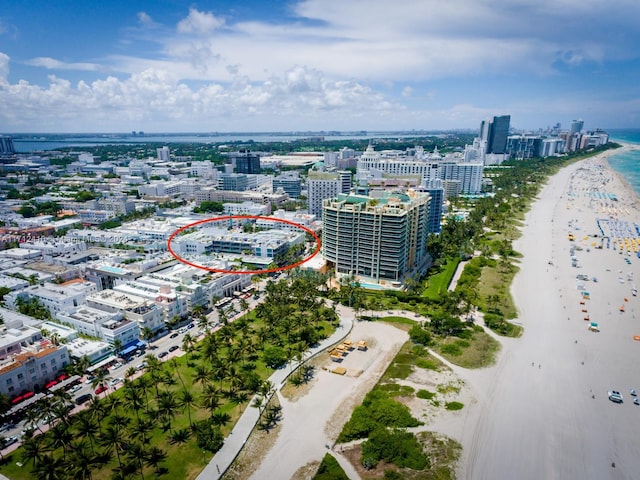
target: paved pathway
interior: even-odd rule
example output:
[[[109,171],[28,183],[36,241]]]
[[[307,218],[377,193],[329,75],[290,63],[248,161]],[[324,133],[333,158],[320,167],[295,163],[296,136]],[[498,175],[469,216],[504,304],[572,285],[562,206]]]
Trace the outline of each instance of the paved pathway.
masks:
[[[257,408],[248,406],[225,441],[222,448],[218,451],[197,478],[197,480],[219,479],[231,465],[244,446],[248,438],[259,419],[259,412]],[[340,320],[340,325],[331,336],[322,341],[319,345],[309,350],[305,356],[305,361],[312,357],[343,340],[350,332],[353,326],[353,313],[348,313],[346,308],[336,304],[337,310]],[[290,373],[298,366],[297,362],[292,364],[291,363],[273,373],[269,380],[273,383],[275,390],[281,389]],[[253,403],[253,398],[249,404]]]

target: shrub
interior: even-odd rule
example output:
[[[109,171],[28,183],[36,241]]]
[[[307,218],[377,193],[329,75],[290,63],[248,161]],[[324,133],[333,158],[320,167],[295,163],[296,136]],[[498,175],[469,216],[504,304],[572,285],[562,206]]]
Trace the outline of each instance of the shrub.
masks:
[[[350,419],[345,425],[338,439],[339,443],[367,437],[372,432],[377,428],[384,427],[406,428],[418,426],[423,424],[416,419],[412,417],[408,407],[390,398],[386,392],[378,389],[375,389],[368,393],[361,405],[355,408]]]
[[[421,368],[431,370],[435,370],[435,371],[439,370],[439,366],[438,363],[430,359],[420,358],[416,360],[416,366],[420,367]]]
[[[417,397],[423,399],[429,400],[433,399],[436,395],[436,394],[437,393],[426,390],[420,389],[416,394]]]
[[[402,468],[410,468],[414,470],[422,470],[429,465],[429,460],[423,452],[422,447],[415,436],[412,433],[401,430],[389,430],[383,427],[376,429],[362,445],[362,452],[363,458],[370,458],[375,459],[376,463],[380,460],[397,465]]]
[[[461,347],[453,343],[451,344],[446,344],[441,347],[441,353],[453,356],[457,356],[461,355],[462,352]]]
[[[417,344],[427,346],[431,343],[431,337],[430,333],[418,325],[414,325],[409,331],[409,335],[412,341]]]
[[[348,480],[348,477],[342,469],[336,459],[331,455],[327,453],[324,457],[313,480]]]
[[[462,409],[464,406],[465,405],[459,402],[454,401],[452,402],[448,402],[444,405],[447,410],[454,411]]]

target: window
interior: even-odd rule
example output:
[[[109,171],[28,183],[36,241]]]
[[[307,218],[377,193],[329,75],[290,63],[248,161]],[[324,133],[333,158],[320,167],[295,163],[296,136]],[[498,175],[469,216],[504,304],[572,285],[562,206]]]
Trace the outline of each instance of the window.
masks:
[[[23,379],[24,377],[25,376],[21,373],[20,372],[17,376],[18,379]]]
[[[11,385],[12,383],[12,379],[10,378],[6,380],[6,385]]]
[[[45,363],[44,363],[40,365],[41,370],[45,370],[47,367]]]
[[[14,391],[14,387],[12,386],[11,385],[8,389],[9,392],[13,392]]]
[[[57,364],[56,363],[56,359],[54,358],[50,360],[50,364],[53,365]]]

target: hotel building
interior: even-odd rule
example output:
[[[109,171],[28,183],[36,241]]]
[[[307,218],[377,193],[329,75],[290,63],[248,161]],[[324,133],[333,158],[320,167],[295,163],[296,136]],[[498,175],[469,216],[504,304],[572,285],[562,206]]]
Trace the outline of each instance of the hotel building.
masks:
[[[339,194],[337,198],[325,200],[323,210],[322,252],[327,261],[334,264],[337,277],[347,277],[352,275],[364,285],[371,284],[385,288],[401,288],[403,283],[408,277],[422,274],[429,265],[430,257],[426,250],[428,230],[428,213],[429,195],[411,192],[406,193],[388,192],[381,198],[373,198],[365,196]]]

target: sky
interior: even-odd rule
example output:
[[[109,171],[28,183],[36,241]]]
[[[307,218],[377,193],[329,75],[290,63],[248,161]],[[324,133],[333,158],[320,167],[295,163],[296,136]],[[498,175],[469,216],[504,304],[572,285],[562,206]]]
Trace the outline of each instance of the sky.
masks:
[[[640,2],[636,0],[289,0],[183,1],[179,0],[10,0],[0,10],[0,133],[133,132],[232,132],[478,129],[482,119],[509,113],[513,129],[534,130],[560,123],[567,129],[573,119],[584,119],[585,129],[640,128]]]

